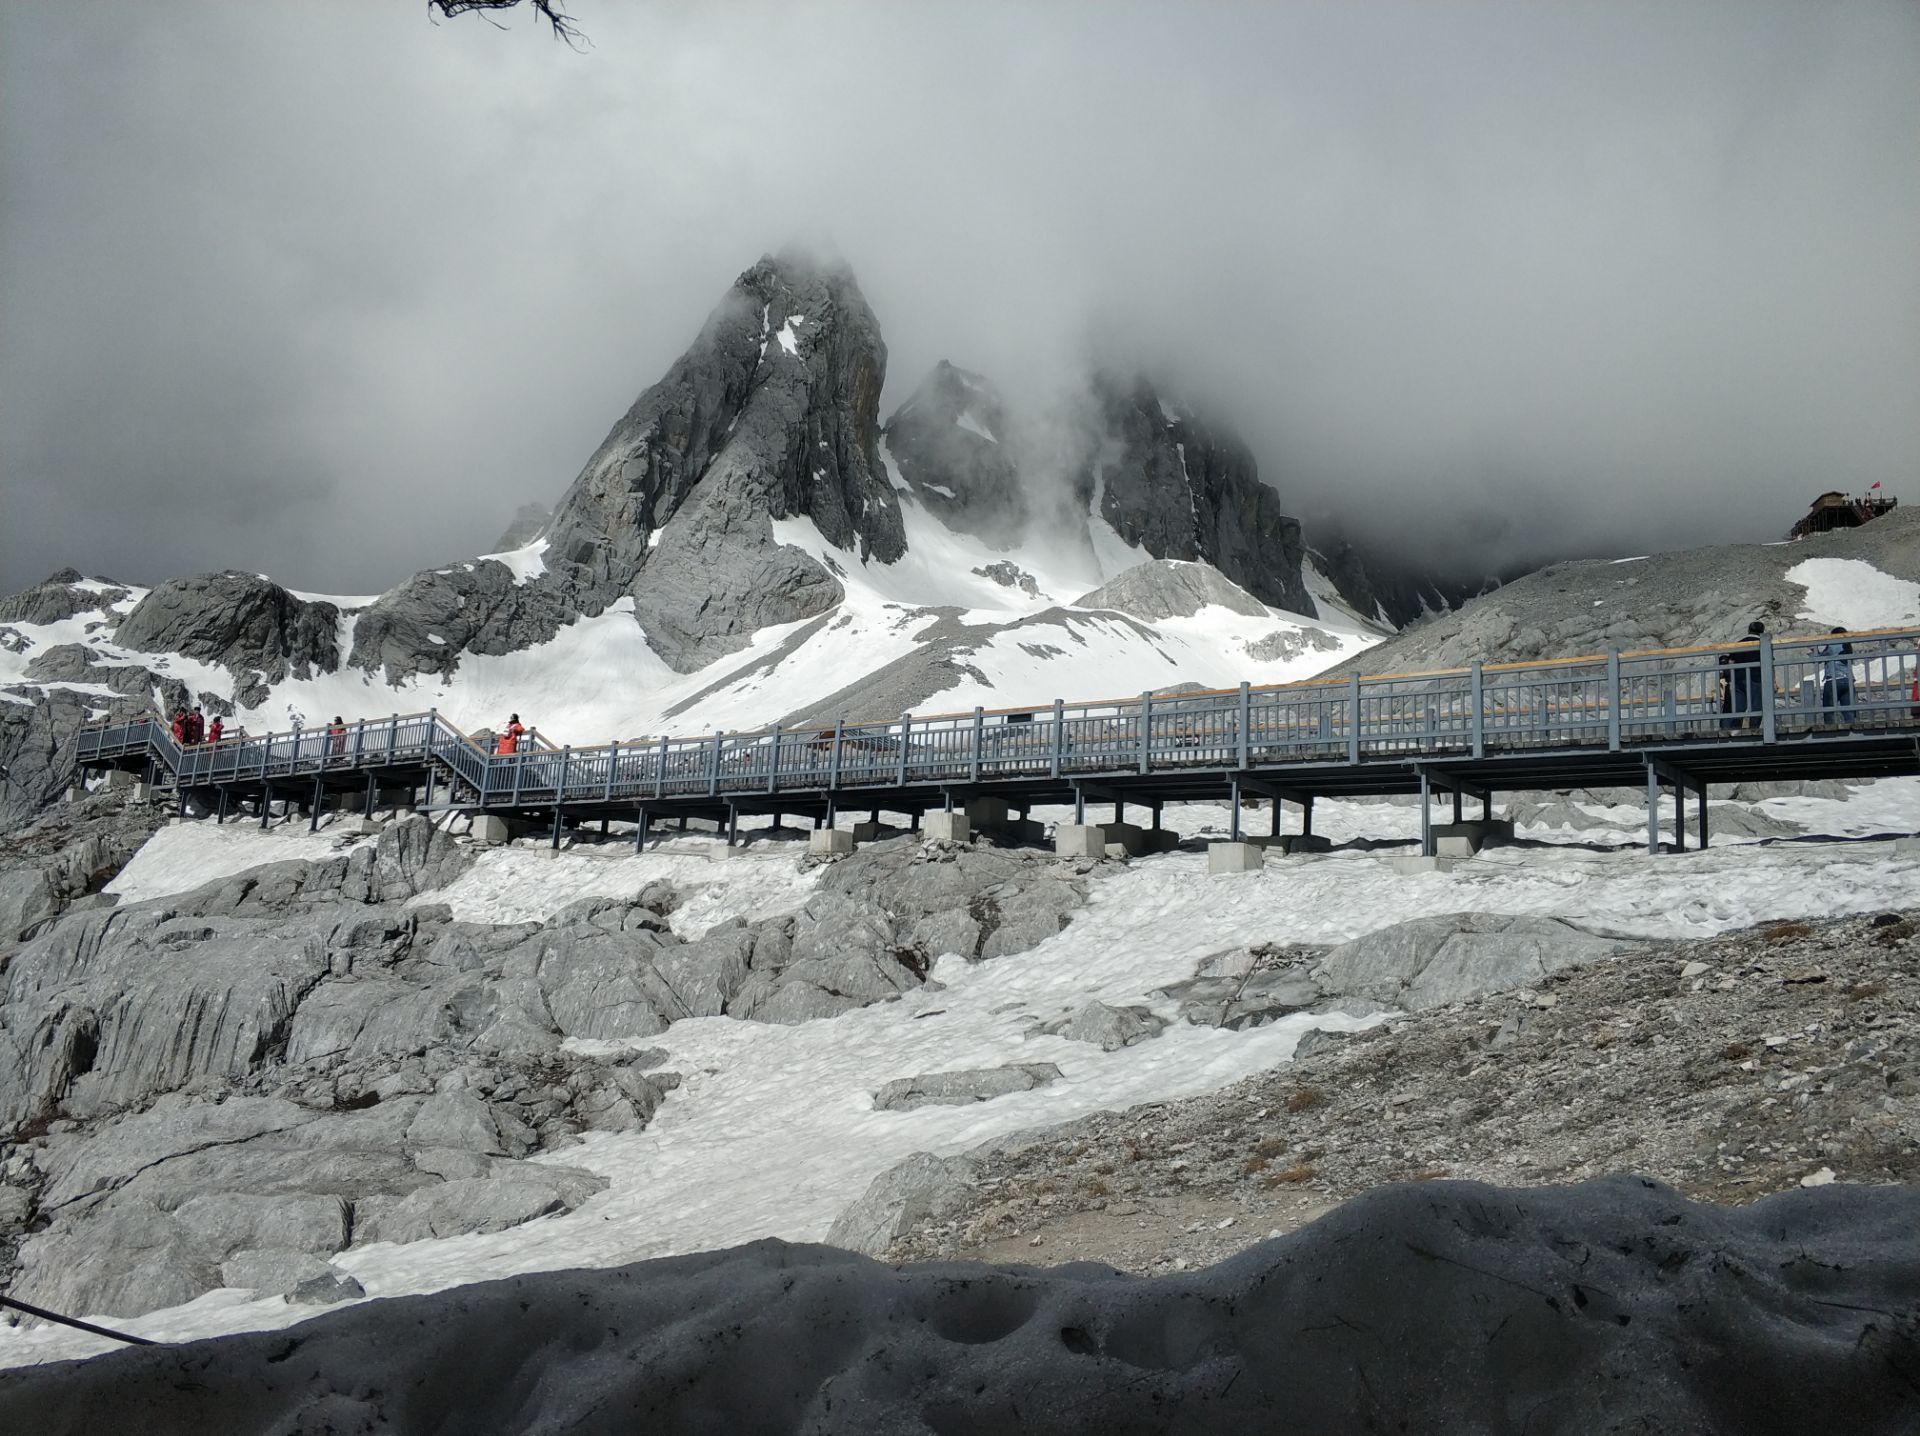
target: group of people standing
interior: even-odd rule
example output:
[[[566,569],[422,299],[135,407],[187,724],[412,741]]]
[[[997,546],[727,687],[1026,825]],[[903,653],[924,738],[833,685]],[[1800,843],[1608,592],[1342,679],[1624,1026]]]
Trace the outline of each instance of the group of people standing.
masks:
[[[1739,646],[1719,656],[1721,725],[1726,730],[1762,727],[1762,674],[1760,660],[1760,640],[1766,633],[1765,623],[1756,619],[1748,625],[1746,638]],[[1851,726],[1857,721],[1851,656],[1854,650],[1843,626],[1832,627],[1827,641],[1809,651],[1817,661],[1821,713],[1834,715],[1841,724]]]
[[[177,708],[171,720],[171,730],[175,743],[180,746],[193,746],[205,743],[219,744],[225,735],[224,718],[216,714],[210,721],[206,720],[200,707],[196,705],[191,708]]]

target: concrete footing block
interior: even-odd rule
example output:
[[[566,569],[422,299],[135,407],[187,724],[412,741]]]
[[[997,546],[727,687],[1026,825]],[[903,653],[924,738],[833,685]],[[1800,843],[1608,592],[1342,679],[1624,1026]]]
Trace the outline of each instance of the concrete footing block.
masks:
[[[387,824],[379,820],[362,816],[357,816],[342,821],[341,830],[347,834],[361,836],[376,836],[385,830]]]
[[[1103,829],[1097,825],[1060,824],[1055,828],[1054,846],[1057,856],[1076,859],[1100,858],[1105,856],[1106,841]]]
[[[475,842],[491,845],[503,845],[510,841],[511,835],[507,821],[500,817],[480,813],[472,818],[471,836]]]
[[[65,801],[69,803],[77,803],[84,798],[86,791],[84,786],[77,785],[67,788],[65,795]]]
[[[852,824],[850,831],[852,839],[856,844],[879,841],[886,833],[886,825],[872,820],[861,820]]]
[[[836,828],[814,829],[809,835],[809,851],[811,855],[834,857],[849,855],[855,851],[856,841],[852,832]]]
[[[1265,851],[1262,846],[1249,842],[1215,841],[1208,845],[1208,870],[1210,874],[1228,874],[1258,871],[1264,866]]]
[[[1429,857],[1421,855],[1394,855],[1389,857],[1388,861],[1394,872],[1400,875],[1411,875],[1433,872],[1448,872],[1457,867],[1460,860],[1456,857],[1442,856]]]
[[[967,814],[962,811],[930,811],[924,815],[922,825],[924,841],[968,842],[971,836],[971,826]]]
[[[1005,799],[989,796],[979,796],[968,799],[963,806],[968,822],[976,829],[998,828],[1009,822],[1009,809]]]
[[[1159,828],[1145,830],[1143,837],[1146,852],[1168,852],[1177,849],[1181,840],[1181,835],[1175,831]]]
[[[154,785],[144,782],[136,782],[133,786],[131,793],[132,800],[136,802],[146,802],[155,800],[157,795]]]

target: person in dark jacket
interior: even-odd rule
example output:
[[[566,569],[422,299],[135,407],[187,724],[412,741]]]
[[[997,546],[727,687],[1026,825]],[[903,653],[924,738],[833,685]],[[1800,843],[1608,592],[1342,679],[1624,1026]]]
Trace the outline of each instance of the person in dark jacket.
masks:
[[[196,704],[187,717],[187,743],[197,745],[203,741],[205,734],[205,719],[201,708]]]
[[[1719,656],[1718,662],[1722,669],[1723,713],[1722,727],[1731,730],[1761,727],[1761,681],[1759,647],[1760,637],[1766,633],[1764,622],[1756,619],[1749,624],[1746,640],[1734,649]]]
[[[1851,642],[1844,640],[1847,628],[1836,626],[1830,630],[1829,641],[1813,649],[1812,655],[1823,660],[1821,671],[1821,707],[1824,715],[1836,715],[1842,724],[1851,727],[1856,722],[1857,714],[1854,704],[1854,683],[1850,656],[1853,652]]]

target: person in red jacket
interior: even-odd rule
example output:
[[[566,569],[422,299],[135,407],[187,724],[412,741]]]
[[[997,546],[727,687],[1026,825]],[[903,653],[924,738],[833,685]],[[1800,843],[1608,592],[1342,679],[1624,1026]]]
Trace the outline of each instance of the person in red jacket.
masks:
[[[498,755],[512,755],[517,753],[520,740],[525,736],[526,730],[522,725],[518,713],[510,714],[509,723],[499,736],[496,751]]]
[[[335,715],[328,728],[329,742],[328,750],[331,755],[338,756],[345,754],[346,740],[346,726],[340,715]]]
[[[224,719],[219,715],[214,715],[207,729],[207,741],[211,744],[217,744],[221,742],[224,734]]]
[[[183,706],[177,709],[171,719],[171,731],[175,744],[184,746],[187,742],[188,722],[188,714]]]

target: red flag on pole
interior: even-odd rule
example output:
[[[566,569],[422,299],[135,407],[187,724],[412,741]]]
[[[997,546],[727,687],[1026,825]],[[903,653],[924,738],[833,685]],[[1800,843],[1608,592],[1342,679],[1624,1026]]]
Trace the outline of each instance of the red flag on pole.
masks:
[[[1869,486],[1869,491],[1881,488],[1881,481],[1876,481]]]

